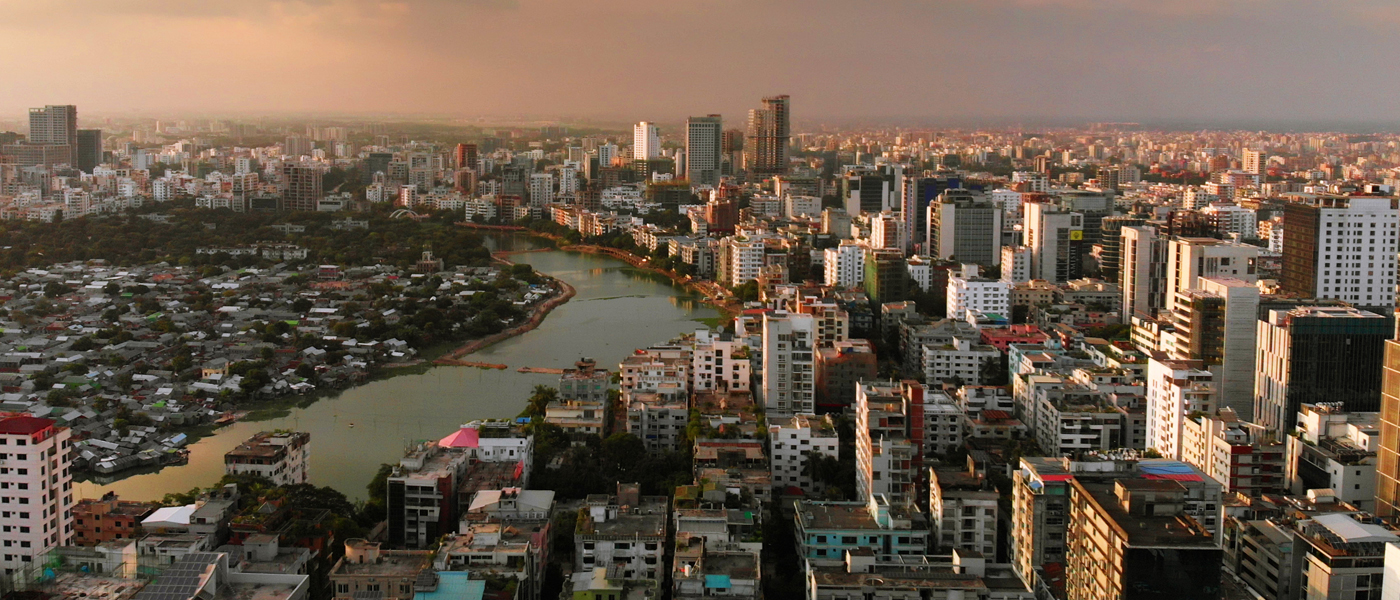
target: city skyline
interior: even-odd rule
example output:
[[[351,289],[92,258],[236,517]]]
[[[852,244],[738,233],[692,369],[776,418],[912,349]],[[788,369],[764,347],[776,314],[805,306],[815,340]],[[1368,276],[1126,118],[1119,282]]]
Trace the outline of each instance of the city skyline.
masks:
[[[781,92],[800,99],[800,119],[931,119],[963,122],[1089,120],[1201,123],[1400,123],[1391,99],[1400,84],[1376,76],[1398,43],[1385,34],[1400,18],[1400,9],[1372,0],[1333,5],[1305,0],[1256,0],[1238,3],[1057,0],[906,2],[859,6],[827,1],[742,3],[726,0],[656,4],[626,0],[602,5],[553,1],[249,2],[160,3],[132,0],[93,6],[72,2],[34,4],[0,0],[0,64],[16,72],[37,58],[72,64],[128,46],[132,29],[159,32],[137,69],[24,70],[28,75],[0,99],[0,113],[58,102],[87,106],[91,114],[174,111],[577,117],[681,122],[688,115],[720,113],[737,122],[757,97]],[[1370,52],[1340,57],[1322,43],[1340,37]],[[1354,81],[1344,90],[1301,82],[1319,72],[1330,81]]]

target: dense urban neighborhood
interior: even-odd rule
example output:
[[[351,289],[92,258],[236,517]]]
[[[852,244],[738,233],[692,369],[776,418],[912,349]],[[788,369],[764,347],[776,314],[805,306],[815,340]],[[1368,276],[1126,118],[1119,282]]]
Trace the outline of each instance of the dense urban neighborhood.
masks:
[[[732,129],[720,114],[619,127],[344,120],[118,119],[80,130],[74,105],[31,109],[26,133],[0,133],[0,562],[5,598],[332,600],[641,600],[645,599],[996,600],[1400,598],[1400,347],[1395,324],[1400,134],[1167,131],[1124,122],[1055,129],[794,128],[791,96],[766,96]],[[158,489],[145,498],[74,497],[74,479],[104,482],[180,468],[218,428],[326,399],[365,383],[432,369],[481,369],[545,381],[519,397],[491,397],[484,379],[446,393],[508,410],[514,417],[446,411],[368,482],[317,478],[324,442],[307,431],[269,426],[223,453],[222,474],[193,489]],[[549,324],[549,311],[572,300],[580,270],[537,271],[531,253],[589,254],[605,269],[649,274],[708,315],[663,330],[635,313],[608,326],[659,333],[639,348],[596,345],[566,365],[502,365],[479,351]],[[409,394],[384,400],[391,410],[417,401]],[[578,304],[625,301],[622,291]],[[382,462],[340,450],[336,460]]]

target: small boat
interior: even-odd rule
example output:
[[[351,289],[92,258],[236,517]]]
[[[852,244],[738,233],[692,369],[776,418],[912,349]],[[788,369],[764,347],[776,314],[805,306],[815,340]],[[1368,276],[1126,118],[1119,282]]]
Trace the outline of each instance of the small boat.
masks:
[[[354,428],[355,426],[356,425],[352,422],[348,424],[349,429],[350,428]]]

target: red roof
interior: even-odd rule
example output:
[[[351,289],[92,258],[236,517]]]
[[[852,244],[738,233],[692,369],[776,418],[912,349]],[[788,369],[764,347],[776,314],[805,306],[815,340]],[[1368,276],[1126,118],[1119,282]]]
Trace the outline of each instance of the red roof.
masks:
[[[438,443],[438,447],[451,448],[475,448],[479,447],[479,433],[476,428],[462,427],[457,431],[441,439]]]
[[[48,419],[40,418],[29,416],[21,416],[17,417],[12,417],[0,420],[0,434],[21,434],[30,435],[51,427],[55,426],[55,421]]]
[[[999,410],[983,410],[982,415],[988,420],[1006,420],[1010,418],[1010,416],[1007,412]]]

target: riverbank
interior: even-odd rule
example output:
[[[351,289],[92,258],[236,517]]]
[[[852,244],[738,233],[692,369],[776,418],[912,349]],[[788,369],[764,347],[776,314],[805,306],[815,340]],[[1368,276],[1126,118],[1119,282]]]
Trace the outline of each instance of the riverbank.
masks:
[[[576,295],[576,291],[571,285],[557,278],[553,278],[554,283],[560,288],[561,292],[535,307],[525,323],[481,339],[474,340],[431,361],[432,365],[451,366],[481,366],[476,364],[465,364],[462,358],[504,340],[521,335],[538,327],[551,311],[570,300]]]
[[[716,309],[721,313],[720,324],[727,323],[742,312],[742,305],[734,299],[731,293],[722,286],[712,280],[698,280],[689,276],[682,276],[672,271],[657,268],[650,265],[650,259],[621,249],[587,244],[574,244],[562,236],[523,228],[512,230],[519,233],[550,240],[556,244],[558,250],[608,256],[625,262],[635,268],[655,273],[667,277],[675,284],[704,298],[703,303]],[[501,252],[502,255],[515,252]],[[721,297],[725,300],[714,300]]]

